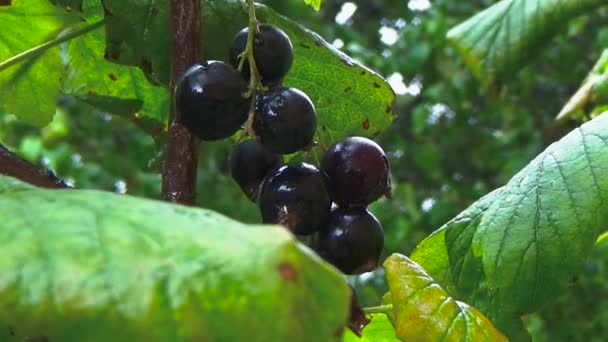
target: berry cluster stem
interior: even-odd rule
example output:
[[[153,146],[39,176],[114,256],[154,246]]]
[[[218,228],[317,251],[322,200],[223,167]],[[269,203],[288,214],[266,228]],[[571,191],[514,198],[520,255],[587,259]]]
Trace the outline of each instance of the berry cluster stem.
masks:
[[[265,90],[261,82],[261,77],[254,58],[255,35],[258,33],[258,22],[255,13],[255,5],[253,0],[246,0],[248,8],[248,32],[247,41],[245,49],[241,55],[237,71],[242,72],[246,59],[248,63],[250,72],[249,88],[247,92],[244,96],[250,99],[250,106],[248,118],[245,124],[244,136],[253,135],[253,131],[252,127],[255,115],[255,111],[256,95],[259,90]]]

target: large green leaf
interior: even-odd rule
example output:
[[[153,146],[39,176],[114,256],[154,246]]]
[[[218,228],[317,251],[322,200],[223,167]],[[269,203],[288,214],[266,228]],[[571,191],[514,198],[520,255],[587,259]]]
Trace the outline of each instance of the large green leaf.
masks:
[[[320,37],[292,21],[279,15],[263,5],[258,5],[256,15],[260,21],[273,24],[281,28],[289,35],[294,47],[295,59],[292,67],[284,82],[285,84],[305,91],[315,103],[318,113],[318,133],[316,138],[324,146],[347,135],[373,135],[388,127],[394,116],[392,109],[394,94],[382,77],[362,66],[331,46]],[[170,65],[167,3],[150,0],[106,0],[105,4],[107,39],[107,57],[118,63],[139,66],[152,81],[168,85]],[[235,34],[247,24],[247,14],[243,2],[234,0],[223,1],[203,0],[202,35],[203,55],[208,59],[227,60],[230,42]]]
[[[70,43],[68,52],[69,62],[66,67],[66,73],[62,91],[74,96],[99,108],[116,114],[133,118],[138,114],[157,121],[162,125],[166,124],[169,111],[169,95],[166,87],[154,86],[147,81],[141,70],[131,67],[119,65],[106,61],[103,56],[105,45],[105,34],[101,29],[77,38]]]
[[[45,190],[28,186],[11,178],[0,176],[0,324],[0,341],[23,341],[36,336],[45,336],[51,341],[320,341],[340,340],[348,315],[350,290],[342,276],[307,248],[299,244],[287,230],[276,226],[247,226],[210,211],[96,191],[70,190]]]
[[[504,77],[517,70],[545,44],[549,42],[551,37],[567,27],[566,22],[581,14],[606,4],[605,0],[503,0],[470,18],[466,21],[451,29],[448,33],[448,39],[465,60],[475,76],[485,85],[490,85],[498,79]]]
[[[55,111],[58,93],[72,95],[102,110],[125,116],[134,121],[138,121],[142,117],[155,120],[164,126],[168,114],[169,100],[167,88],[151,86],[139,69],[117,65],[104,60],[105,38],[104,32],[100,29],[79,37],[67,43],[63,55],[58,47],[47,50],[42,54],[0,72],[0,105],[27,122],[39,126],[49,123]],[[58,37],[61,30],[67,32],[88,26],[79,23],[81,18],[72,14],[84,7],[88,14],[87,21],[92,24],[101,19],[102,10],[99,3],[88,1],[83,5],[81,1],[55,2],[71,10],[70,12],[51,6],[47,0],[22,0],[7,9],[0,9],[0,24],[3,34],[0,44],[0,62],[42,43]],[[24,30],[20,23],[24,20],[34,23]]]
[[[601,228],[605,228],[608,215],[608,171],[608,112],[583,125],[549,147],[509,181],[506,185],[485,196],[422,242],[412,254],[412,259],[419,263],[452,295],[480,309],[503,331],[510,334],[517,317],[536,310],[563,292],[592,248]]]
[[[60,6],[73,15],[89,17],[97,15],[103,7],[103,0],[46,0],[51,2],[53,5]]]
[[[58,48],[52,48],[42,55],[37,56],[29,60],[0,71],[0,105],[7,111],[19,116],[22,120],[31,124],[42,126],[49,122],[55,112],[57,95],[59,94],[62,73],[60,52]],[[66,24],[77,19],[69,17],[63,12],[46,1],[36,0],[17,0],[10,6],[0,8],[0,62],[29,49],[48,40],[55,38],[62,32]]]
[[[393,254],[383,263],[386,269],[387,279],[394,307],[395,323],[397,335],[404,341],[495,341],[507,341],[504,337],[481,312],[465,303],[457,301],[449,296],[420,266],[403,255]]]

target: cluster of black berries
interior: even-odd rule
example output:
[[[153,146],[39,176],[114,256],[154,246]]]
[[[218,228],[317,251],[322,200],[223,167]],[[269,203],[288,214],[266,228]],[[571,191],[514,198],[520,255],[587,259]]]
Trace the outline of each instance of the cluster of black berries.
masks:
[[[293,47],[287,35],[277,27],[270,25],[259,25],[254,37],[253,54],[261,82],[268,90],[258,94],[255,99],[255,119],[252,126],[256,136],[267,149],[275,153],[284,154],[296,152],[311,144],[316,128],[316,111],[310,98],[301,90],[281,86],[281,82],[291,67],[293,60]],[[244,63],[240,74],[237,70],[245,50],[249,31],[246,27],[238,33],[233,40],[230,50],[230,64],[219,61],[205,61],[189,68],[177,84],[175,98],[180,120],[197,136],[203,140],[217,140],[229,137],[242,127],[248,117],[251,99],[245,96],[248,92],[247,81],[250,77],[249,63]]]
[[[306,163],[283,165],[283,155],[296,152],[312,145],[316,126],[316,113],[314,105],[307,95],[300,90],[281,86],[282,80],[290,69],[293,59],[293,47],[288,37],[282,30],[270,25],[260,25],[255,35],[253,54],[262,84],[269,89],[256,95],[253,128],[256,138],[235,145],[230,157],[231,174],[248,198],[258,203],[264,223],[281,224],[297,235],[313,235],[312,246],[319,255],[346,274],[358,274],[376,269],[384,243],[382,225],[367,209],[367,205],[390,192],[389,164],[384,151],[372,140],[361,137],[351,137],[335,144],[326,153],[319,168]],[[246,27],[235,36],[230,51],[231,65],[218,61],[207,61],[190,68],[177,85],[175,98],[180,120],[201,140],[213,140],[227,138],[236,132],[247,119],[250,99],[245,98],[250,71],[246,62],[240,74],[237,69],[249,35]]]
[[[284,165],[282,156],[273,153],[267,149],[257,140],[251,140],[235,145],[230,157],[230,169],[233,177],[247,196],[258,203],[264,223],[280,223],[297,235],[314,235],[312,246],[319,255],[346,274],[357,274],[374,270],[377,266],[383,246],[383,231],[380,223],[367,209],[367,205],[390,192],[389,164],[385,154],[378,144],[369,139],[361,137],[350,137],[335,144],[326,152],[319,169],[307,163]]]

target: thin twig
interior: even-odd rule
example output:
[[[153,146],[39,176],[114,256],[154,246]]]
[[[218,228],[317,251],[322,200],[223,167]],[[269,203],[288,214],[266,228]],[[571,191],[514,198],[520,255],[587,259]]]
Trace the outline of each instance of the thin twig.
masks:
[[[2,174],[10,176],[40,187],[61,189],[59,188],[68,188],[69,186],[56,176],[53,172],[42,167],[38,167],[24,160],[0,144],[0,174]]]
[[[163,174],[162,195],[165,200],[188,205],[194,204],[196,196],[196,181],[198,157],[199,141],[184,125],[179,122],[175,107],[173,100],[169,121],[169,128],[165,159],[163,165]],[[176,82],[189,67],[200,60],[201,42],[201,0],[170,0],[170,14],[171,50],[171,90],[172,97]]]

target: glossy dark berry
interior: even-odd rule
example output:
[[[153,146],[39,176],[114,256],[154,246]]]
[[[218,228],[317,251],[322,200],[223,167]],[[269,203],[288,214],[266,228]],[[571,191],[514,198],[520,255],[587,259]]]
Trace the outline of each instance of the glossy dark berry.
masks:
[[[206,61],[201,64],[197,64],[189,68],[177,83],[175,98],[179,118],[194,134],[203,140],[216,140],[226,138],[232,135],[241,127],[248,117],[249,100],[243,96],[247,88],[247,84],[240,74],[230,65],[220,61]]]
[[[332,200],[342,206],[347,205],[366,206],[384,195],[390,196],[391,186],[388,159],[380,146],[372,140],[362,137],[350,137],[333,145],[326,153],[321,163],[321,169],[325,176]]]
[[[289,38],[281,29],[271,25],[262,24],[258,26],[259,32],[255,34],[254,55],[255,62],[263,84],[274,84],[279,83],[289,70],[293,61],[293,47]],[[245,50],[249,28],[245,28],[237,33],[233,40],[230,50],[230,60],[233,66],[237,68],[240,61],[238,57]],[[249,66],[246,60],[243,70],[243,75],[249,79]]]
[[[350,207],[346,208],[339,208],[331,212],[327,225],[320,231],[315,249],[320,256],[346,274],[359,274],[374,270],[377,266],[384,243],[383,230],[379,221],[366,209],[362,207]]]
[[[316,129],[316,110],[310,98],[303,92],[295,88],[277,87],[258,95],[256,102],[256,110],[254,123],[253,127],[256,135],[260,138],[261,143],[268,149],[275,153],[286,154],[296,152],[312,144],[313,137]]]
[[[302,163],[294,165],[283,166],[274,170],[263,183],[259,198],[259,203],[263,222],[282,224],[297,235],[306,235],[314,233],[326,222],[330,212],[331,202],[323,181],[323,177],[318,169],[310,164]]]
[[[229,158],[230,174],[250,200],[256,201],[258,194],[260,185],[269,172],[282,164],[283,160],[282,156],[272,153],[267,150],[256,140],[248,140],[234,146]]]

